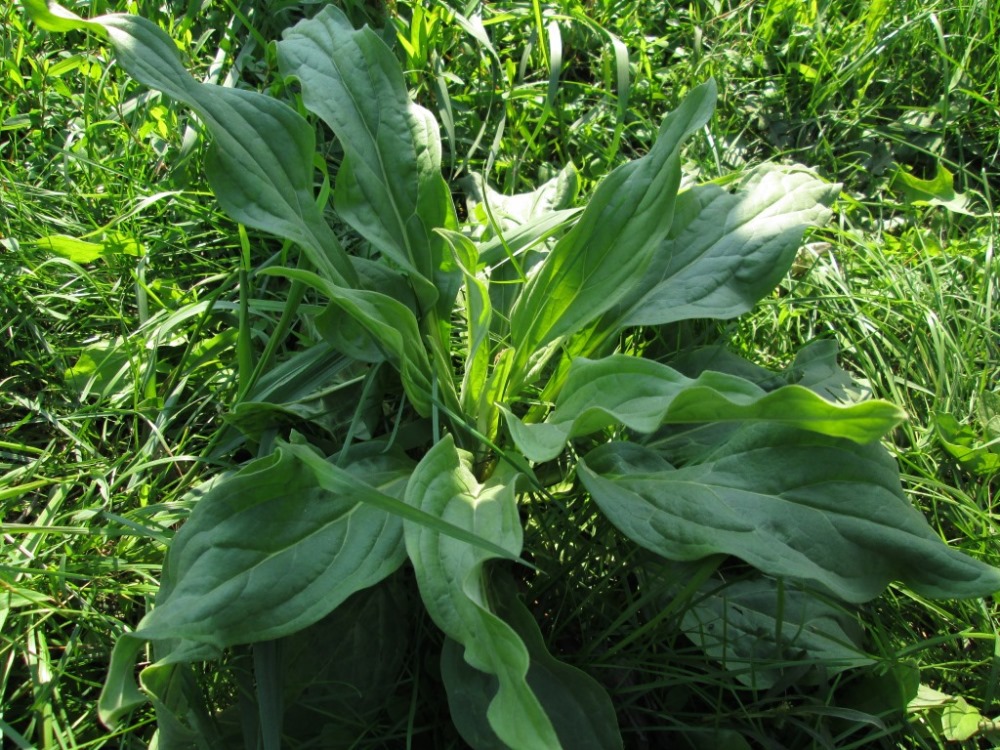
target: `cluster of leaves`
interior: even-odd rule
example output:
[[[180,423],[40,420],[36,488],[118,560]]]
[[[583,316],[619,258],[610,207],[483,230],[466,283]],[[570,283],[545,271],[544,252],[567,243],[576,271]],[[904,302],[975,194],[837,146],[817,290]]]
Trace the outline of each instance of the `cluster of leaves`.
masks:
[[[257,454],[241,470],[215,478],[193,494],[194,511],[171,542],[155,607],[118,642],[100,705],[101,718],[111,726],[146,701],[158,710],[160,747],[227,746],[241,731],[254,746],[277,747],[292,726],[330,744],[345,720],[382,704],[375,686],[400,665],[399,601],[415,589],[428,616],[445,636],[439,670],[457,732],[474,748],[621,747],[615,707],[600,682],[552,656],[519,591],[534,575],[522,556],[524,527],[567,485],[649,555],[637,573],[650,588],[696,599],[680,626],[700,648],[754,686],[777,685],[785,676],[773,663],[796,659],[834,674],[870,661],[842,605],[870,601],[895,579],[927,597],[978,597],[1000,589],[1000,572],[946,547],[902,493],[895,463],[877,441],[904,418],[897,406],[858,399],[829,342],[804,347],[788,369],[774,373],[718,348],[683,345],[647,358],[635,329],[738,317],[769,293],[791,266],[806,227],[823,222],[838,190],[801,168],[758,168],[730,191],[712,183],[681,190],[681,146],[712,116],[715,84],[699,86],[664,120],[649,153],[609,173],[580,208],[572,165],[531,193],[505,196],[476,179],[466,222],[461,225],[441,168],[441,146],[435,118],[410,100],[398,60],[379,35],[331,7],[290,29],[276,48],[282,74],[301,84],[302,104],[333,131],[345,152],[332,195],[337,216],[363,238],[365,253],[347,254],[314,195],[315,138],[312,126],[290,106],[260,93],[196,82],[184,68],[169,37],[139,16],[106,16],[90,21],[39,0],[26,0],[36,23],[51,30],[87,29],[107,37],[130,75],[193,109],[214,138],[207,174],[219,202],[233,219],[299,246],[299,265],[256,269],[244,284],[275,276],[288,283],[290,301],[317,294],[325,306],[307,321],[319,340],[275,366],[272,346],[302,316],[296,303],[286,307],[259,362],[240,363],[240,398],[231,410],[232,442]],[[205,702],[191,665],[222,658],[228,652],[248,654],[252,677],[232,701]],[[347,666],[323,639],[362,637],[366,630],[383,636],[379,649],[365,648]],[[757,572],[732,586],[725,570],[734,557]],[[155,658],[133,681],[134,661],[149,643]],[[353,666],[348,691],[333,685]]]

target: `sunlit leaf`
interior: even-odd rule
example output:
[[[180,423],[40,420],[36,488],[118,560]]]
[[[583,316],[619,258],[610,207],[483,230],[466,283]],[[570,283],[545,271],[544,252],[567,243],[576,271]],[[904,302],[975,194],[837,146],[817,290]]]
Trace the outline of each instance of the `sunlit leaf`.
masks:
[[[887,402],[874,400],[850,405],[837,404],[826,400],[810,389],[797,385],[785,386],[769,392],[741,377],[708,371],[691,380],[669,367],[656,362],[623,355],[615,355],[599,360],[575,359],[552,414],[541,424],[525,424],[507,411],[507,421],[516,444],[530,460],[543,461],[554,459],[571,438],[590,434],[612,426],[620,425],[648,434],[663,424],[684,424],[727,421],[761,421],[789,425],[862,443],[876,440],[906,417],[902,410]]]
[[[941,442],[949,453],[957,459],[967,470],[983,476],[990,476],[1000,471],[1000,437],[989,441],[983,439],[971,426],[962,424],[953,416],[945,412],[934,412],[933,422]]]
[[[397,59],[381,38],[368,26],[356,31],[339,7],[329,6],[286,32],[277,46],[282,71],[301,80],[304,104],[330,126],[345,149],[345,158],[337,177],[335,200],[338,213],[380,251],[411,273],[419,296],[432,305],[441,294],[442,314],[449,314],[461,277],[443,240],[433,231],[438,228],[458,228],[449,190],[441,174],[441,146],[437,122],[429,112],[410,100]]]
[[[840,191],[838,185],[826,183],[801,168],[765,166],[751,173],[734,194],[714,185],[697,186],[679,197],[675,222],[644,277],[621,308],[619,325],[657,325],[694,318],[732,318],[750,311],[759,300],[770,293],[791,267],[807,227],[824,224],[830,214],[828,207]]]
[[[143,18],[130,15],[108,15],[86,22],[55,4],[32,0],[28,7],[36,23],[47,29],[66,31],[75,28],[94,30],[107,36],[114,48],[118,62],[136,80],[192,107],[215,138],[207,167],[208,178],[223,209],[239,222],[297,242],[306,251],[314,266],[327,278],[343,285],[357,280],[356,273],[316,203],[313,190],[313,154],[316,146],[313,128],[288,105],[258,92],[197,82],[181,64],[176,45],[158,26]]]
[[[526,679],[530,663],[529,653],[520,636],[491,610],[483,567],[494,555],[423,526],[405,524],[406,546],[428,614],[443,632],[464,647],[464,660],[475,669],[497,678],[497,691],[488,704],[487,717],[490,727],[503,742],[512,747],[545,750],[561,747],[553,725]],[[522,538],[513,477],[496,474],[487,484],[480,484],[471,471],[471,457],[459,453],[450,437],[445,437],[424,456],[411,478],[406,491],[406,501],[417,508],[500,544],[515,556],[520,553]]]
[[[634,292],[633,285],[641,278],[671,227],[677,190],[680,182],[680,146],[689,135],[706,123],[714,107],[716,95],[715,83],[710,82],[691,91],[679,108],[665,118],[653,148],[648,155],[617,168],[601,182],[574,227],[558,241],[526,285],[511,311],[511,339],[517,353],[516,371],[527,366],[529,358],[550,342],[579,330]]]
[[[969,200],[966,195],[954,191],[954,175],[938,161],[935,176],[929,180],[921,179],[897,166],[891,185],[892,189],[900,193],[906,203],[918,206],[942,206],[955,213],[972,214],[968,209]]]
[[[143,252],[140,246],[135,240],[113,236],[107,238],[101,242],[93,242],[63,235],[55,234],[34,241],[35,245],[54,254],[80,264],[87,264],[103,257],[109,257],[120,254],[138,256]]]

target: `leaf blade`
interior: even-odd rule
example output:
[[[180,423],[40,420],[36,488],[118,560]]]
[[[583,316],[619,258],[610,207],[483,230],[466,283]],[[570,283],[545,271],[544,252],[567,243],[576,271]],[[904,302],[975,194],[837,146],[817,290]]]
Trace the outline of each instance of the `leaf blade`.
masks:
[[[741,430],[706,460],[676,469],[651,449],[628,443],[610,443],[591,452],[577,467],[581,480],[608,518],[634,541],[669,559],[691,560],[719,553],[736,555],[768,575],[809,582],[850,602],[864,602],[878,595],[891,580],[900,580],[922,595],[943,598],[983,596],[1000,589],[1000,571],[947,547],[902,493],[896,464],[879,445],[859,445],[812,433],[763,425]]]
[[[312,18],[286,31],[277,46],[281,71],[300,79],[305,106],[327,123],[344,146],[346,157],[336,181],[335,197],[338,213],[385,255],[408,271],[421,299],[433,305],[440,289],[442,310],[449,312],[460,277],[441,238],[433,231],[438,228],[457,229],[457,221],[447,185],[441,174],[441,150],[438,124],[431,114],[409,99],[398,61],[383,41],[369,26],[356,31],[342,11],[331,5]]]
[[[737,421],[744,422],[759,421],[790,425],[864,444],[876,440],[904,419],[906,413],[888,402],[873,400],[852,404],[839,404],[828,401],[808,388],[796,385],[783,386],[769,392],[739,376],[707,371],[692,379],[661,363],[625,355],[613,355],[600,360],[574,359],[553,413],[541,424],[524,424],[509,411],[504,411],[514,441],[529,459],[540,462],[554,459],[571,439],[617,425],[648,434],[662,425]]]
[[[487,719],[494,732],[504,743],[517,748],[560,748],[553,725],[526,680],[530,664],[529,653],[518,634],[491,611],[483,577],[483,565],[495,555],[440,535],[427,528],[408,523],[403,526],[406,546],[428,614],[445,634],[465,647],[464,660],[473,668],[497,677],[498,689],[487,710]],[[406,501],[421,510],[489,538],[516,555],[520,553],[522,534],[515,500],[513,479],[480,485],[469,469],[470,459],[459,454],[450,436],[444,437],[423,457],[406,488]]]
[[[401,518],[360,500],[356,490],[373,480],[382,492],[401,495],[412,464],[404,458],[381,457],[352,463],[351,471],[340,471],[340,485],[333,490],[311,467],[310,457],[319,460],[307,447],[281,443],[273,455],[257,460],[210,488],[172,542],[166,566],[171,586],[163,588],[159,603],[144,619],[135,635],[149,640],[184,639],[209,644],[217,648],[280,637],[314,623],[355,592],[380,581],[400,566],[405,558]]]
[[[713,81],[692,90],[679,108],[665,118],[659,136],[650,153],[613,171],[599,186],[575,226],[560,239],[528,282],[512,309],[510,329],[513,345],[518,354],[517,371],[523,370],[532,355],[560,337],[575,332],[622,300],[645,270],[654,252],[666,236],[671,224],[675,197],[680,181],[679,147],[684,140],[707,121],[714,107],[716,92]]]
[[[839,194],[839,185],[825,183],[805,169],[767,166],[755,170],[734,195],[714,185],[699,185],[683,197],[684,209],[677,212],[682,221],[671,229],[671,237],[664,243],[639,292],[639,299],[622,314],[619,326],[658,325],[695,318],[730,319],[750,311],[760,299],[772,291],[791,266],[806,228],[826,223],[831,212],[827,208]]]
[[[193,108],[214,136],[207,169],[210,184],[224,210],[238,222],[298,242],[314,265],[324,276],[342,285],[357,283],[357,274],[315,202],[312,186],[315,141],[312,127],[290,107],[261,93],[197,82],[182,65],[175,43],[157,26],[144,18],[130,15],[107,15],[87,22],[54,3],[32,0],[28,7],[37,24],[60,32],[78,28],[101,31],[110,41],[120,64],[137,81]]]

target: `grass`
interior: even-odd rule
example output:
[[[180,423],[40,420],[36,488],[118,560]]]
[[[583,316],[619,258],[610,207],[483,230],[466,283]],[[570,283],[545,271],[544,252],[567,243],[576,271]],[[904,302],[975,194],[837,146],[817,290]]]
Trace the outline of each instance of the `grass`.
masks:
[[[839,341],[845,367],[874,393],[902,405],[911,416],[893,444],[910,496],[951,544],[1000,565],[996,536],[997,474],[964,464],[943,446],[941,413],[969,426],[981,444],[1000,436],[999,262],[994,204],[1000,185],[1000,12],[991,2],[698,2],[687,4],[566,0],[557,4],[504,2],[482,9],[487,40],[470,35],[444,4],[347,4],[352,19],[390,26],[416,96],[442,119],[449,178],[484,169],[504,191],[523,190],[572,158],[587,188],[612,165],[647,150],[661,115],[698,81],[716,76],[722,96],[714,122],[687,152],[689,177],[707,180],[769,160],[800,161],[845,186],[836,221],[811,238],[815,251],[758,311],[718,330],[759,361],[785,365],[800,345],[818,336]],[[219,211],[198,174],[203,152],[188,114],[128,81],[93,40],[49,37],[30,26],[14,2],[0,1],[0,333],[0,491],[3,543],[0,553],[0,734],[14,747],[139,747],[149,740],[152,716],[141,713],[116,737],[99,725],[93,708],[115,636],[138,620],[155,591],[165,540],[186,512],[185,493],[196,481],[231,465],[220,441],[225,409],[237,392],[241,346],[258,344],[278,317],[265,286],[240,308],[239,271],[245,249],[256,266],[282,251],[262,237],[246,237]],[[899,587],[865,607],[868,641],[880,664],[825,685],[788,684],[783,691],[753,691],[698,653],[675,627],[691,599],[683,591],[639,592],[634,580],[635,551],[571,492],[545,508],[526,548],[553,550],[534,592],[554,650],[570,654],[611,688],[628,747],[651,747],[692,727],[739,732],[755,747],[940,747],[948,736],[933,712],[876,726],[859,721],[863,691],[913,665],[927,685],[967,700],[989,718],[1000,714],[998,611],[993,601],[928,602]],[[156,4],[139,1],[127,6],[168,28],[198,75],[280,92],[264,45],[311,8],[301,5]],[[414,700],[367,733],[369,746],[446,745],[455,739],[440,727],[441,701],[418,690],[423,665],[407,664],[399,688]],[[971,213],[906,203],[891,183],[897,167],[930,178],[940,164],[952,172]],[[54,235],[88,240],[103,254],[89,263],[63,259],[38,242]],[[95,0],[81,14],[127,9]]]

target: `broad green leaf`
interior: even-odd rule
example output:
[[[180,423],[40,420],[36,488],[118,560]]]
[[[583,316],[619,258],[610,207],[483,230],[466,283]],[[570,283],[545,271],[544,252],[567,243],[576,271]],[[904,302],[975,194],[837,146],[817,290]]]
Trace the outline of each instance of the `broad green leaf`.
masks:
[[[304,446],[280,443],[277,453],[250,463],[236,474],[211,482],[188,521],[174,539],[163,574],[157,607],[141,621],[139,630],[118,640],[99,706],[104,723],[114,724],[146,698],[134,685],[134,660],[145,641],[154,640],[156,663],[140,673],[144,690],[165,717],[184,710],[156,688],[182,675],[185,662],[217,658],[221,647],[285,636],[309,626],[355,592],[376,583],[397,568],[405,556],[402,541],[402,520],[442,535],[448,535],[491,556],[518,559],[508,549],[399,500],[413,463],[404,457],[383,453],[378,445],[352,453],[346,472]]]
[[[995,437],[991,440],[982,438],[971,426],[962,424],[952,415],[945,412],[934,412],[933,422],[941,442],[949,453],[957,459],[966,470],[982,476],[989,476],[1000,472],[1000,437]]]
[[[499,686],[486,711],[489,724],[500,740],[513,748],[548,750],[561,747],[550,719],[526,681],[530,663],[528,650],[518,634],[492,611],[484,573],[484,563],[497,556],[418,524],[404,523],[406,548],[412,563],[422,599],[431,618],[446,635],[464,646],[464,660],[473,668],[496,677]],[[499,471],[484,485],[479,484],[471,470],[471,457],[458,451],[448,435],[425,455],[409,480],[405,500],[414,507],[500,545],[515,557],[521,551],[522,533],[515,495],[515,477]]]
[[[332,303],[317,321],[321,331],[339,328],[338,313],[345,315],[370,336],[370,341],[359,341],[353,353],[362,353],[362,347],[370,344],[380,350],[384,356],[401,374],[404,389],[415,409],[424,417],[431,413],[432,370],[430,362],[420,334],[416,317],[411,310],[397,300],[377,292],[340,287],[323,279],[316,274],[298,269],[274,268],[266,269],[266,273],[283,276],[300,281],[326,294]],[[450,379],[440,385],[443,394],[450,395]],[[331,343],[343,345],[345,339],[337,333]],[[457,396],[452,396],[451,403],[457,403]]]
[[[56,234],[48,236],[35,241],[35,245],[74,262],[82,264],[90,263],[100,258],[121,254],[136,256],[142,255],[141,245],[133,239],[112,236],[101,242],[91,242],[68,236]]]
[[[290,107],[264,94],[198,82],[182,66],[175,43],[157,26],[144,18],[128,15],[108,15],[86,22],[55,4],[32,0],[26,5],[36,23],[49,30],[66,31],[76,28],[98,31],[108,37],[123,68],[139,82],[191,107],[215,138],[207,166],[208,179],[223,209],[238,222],[298,242],[314,266],[328,279],[344,285],[356,283],[357,276],[347,256],[316,205],[313,189],[315,138],[313,128]]]
[[[516,353],[515,378],[523,376],[529,359],[546,344],[579,330],[633,293],[633,285],[642,278],[654,254],[665,239],[672,222],[674,203],[680,180],[680,146],[688,136],[707,122],[715,103],[716,91],[714,81],[694,89],[677,109],[665,118],[654,146],[648,155],[615,169],[599,185],[575,226],[558,241],[525,286],[511,313],[511,339]]]
[[[474,750],[508,750],[508,745],[501,741],[486,718],[489,705],[498,688],[498,681],[496,677],[468,666],[463,657],[464,647],[450,638],[446,638],[442,650],[440,668],[453,724],[467,745]]]
[[[563,747],[579,750],[614,750],[623,747],[613,706],[607,693],[599,683],[584,672],[553,657],[546,647],[542,634],[534,618],[518,597],[514,582],[507,576],[495,575],[490,577],[492,600],[497,612],[520,636],[528,649],[531,660],[527,681],[552,721]],[[497,678],[472,668],[462,658],[462,648],[454,641],[447,638],[442,654],[442,677],[447,691],[452,717],[463,738],[476,750],[506,747],[496,736],[485,720],[487,705],[497,689]]]
[[[108,675],[99,698],[97,707],[100,720],[107,726],[113,728],[134,710],[148,701],[147,696],[140,691],[134,677],[136,661],[145,644],[145,640],[125,631],[117,640],[112,650]]]
[[[211,644],[217,648],[281,637],[316,622],[354,592],[372,585],[396,569],[404,559],[401,518],[365,501],[365,490],[400,496],[411,466],[405,459],[386,455],[353,461],[344,472],[323,461],[323,474],[312,467],[319,459],[308,448],[282,443],[273,455],[252,462],[226,480],[212,486],[172,542],[166,565],[171,586],[162,588],[156,607],[144,618],[135,635],[151,640],[179,638]]]
[[[890,716],[902,718],[908,704],[916,698],[920,689],[920,668],[914,663],[909,661],[882,662],[869,669],[859,670],[858,674],[845,679],[836,690],[835,699],[837,705],[872,717],[886,717]]]
[[[48,31],[65,32],[77,30],[89,30],[103,35],[104,30],[100,23],[87,21],[56,3],[45,0],[22,0],[23,4],[35,24]]]
[[[72,366],[65,371],[64,376],[67,385],[81,398],[96,396],[104,400],[119,398],[134,398],[134,388],[143,371],[148,369],[151,360],[141,356],[144,351],[143,342],[131,342],[119,337],[114,339],[95,342],[85,348]]]
[[[953,174],[941,164],[937,162],[935,176],[929,180],[918,178],[897,166],[890,187],[901,194],[905,202],[917,206],[942,206],[953,212],[972,215],[968,208],[969,201],[966,195],[955,191]]]
[[[352,726],[356,735],[362,735],[363,723],[384,708],[398,686],[412,643],[410,623],[415,615],[406,605],[407,596],[400,596],[401,583],[395,575],[376,586],[358,592],[324,618],[308,628],[281,639],[277,644],[281,662],[280,674],[284,693],[284,728],[289,744],[319,740],[337,731],[348,735],[339,747],[347,747],[351,739],[358,741],[360,736],[350,737]]]
[[[824,223],[830,215],[828,207],[839,193],[839,185],[826,183],[801,168],[766,166],[752,172],[734,195],[712,184],[698,186],[679,197],[676,220],[643,279],[623,305],[618,326],[657,325],[695,318],[729,319],[750,311],[758,301],[771,292],[791,267],[806,228]]]
[[[140,672],[140,683],[144,692],[148,695],[156,712],[157,730],[154,747],[172,750],[203,750],[210,747],[225,747],[217,725],[204,698],[204,692],[198,684],[190,664],[153,664]]]
[[[604,513],[621,531],[642,546],[671,560],[692,560],[719,553],[737,556],[766,574],[810,583],[853,603],[874,599],[892,580],[900,580],[923,596],[942,598],[981,597],[1000,591],[1000,571],[948,547],[903,495],[895,462],[879,444],[862,445],[809,432],[770,425],[746,426],[702,462],[675,468],[653,450],[632,443],[608,443],[591,452],[577,466],[580,479]]]
[[[849,613],[810,592],[791,585],[780,588],[773,579],[761,578],[729,584],[712,581],[704,585],[682,617],[681,628],[710,657],[722,663],[740,682],[761,690],[770,689],[780,681],[808,684],[822,682],[837,673],[875,662],[859,646],[861,634],[857,623]]]
[[[759,366],[722,347],[707,347],[683,354],[671,360],[670,365],[689,377],[696,378],[707,371],[715,371],[743,378],[769,392],[790,384],[808,388],[826,399],[843,404],[857,403],[870,398],[870,391],[858,384],[837,363],[838,346],[834,340],[818,340],[807,345],[798,352],[790,365],[781,371],[773,371]],[[681,465],[702,460],[741,428],[741,422],[717,422],[712,424],[665,424],[652,434],[643,437],[638,441],[656,449],[669,462]]]
[[[958,695],[953,702],[943,707],[941,719],[945,739],[954,742],[961,742],[969,739],[980,733],[986,720],[978,710],[972,706],[962,697]]]
[[[600,360],[575,359],[552,414],[541,424],[525,424],[507,411],[506,416],[514,441],[529,459],[538,462],[550,460],[559,455],[568,440],[619,425],[644,433],[651,433],[664,423],[677,424],[728,421],[762,421],[793,426],[862,443],[875,441],[906,417],[898,407],[886,402],[873,400],[851,405],[841,405],[827,401],[810,389],[798,385],[786,386],[770,392],[741,377],[708,371],[691,380],[670,367],[653,361],[625,355],[614,355]]]
[[[449,189],[441,174],[441,147],[437,122],[429,112],[410,100],[397,59],[381,38],[368,26],[356,31],[342,11],[332,5],[286,32],[277,46],[281,71],[301,80],[304,104],[331,127],[346,151],[336,182],[335,203],[338,213],[381,252],[410,273],[420,299],[432,305],[441,292],[440,313],[448,316],[461,278],[444,243],[434,230],[438,228],[458,229]]]
[[[381,492],[321,458],[313,451],[298,447],[297,455],[315,474],[322,487],[336,493],[351,492],[363,503],[388,512],[412,524],[426,529],[431,532],[446,536],[460,543],[472,546],[491,556],[525,564],[516,554],[511,553],[507,547],[434,515],[424,512],[412,504]],[[386,448],[381,442],[373,441],[350,451],[348,455],[349,466],[361,463],[356,456],[389,460],[393,454],[385,454]]]
[[[963,742],[979,734],[986,734],[985,739],[997,740],[992,735],[1000,731],[1000,721],[987,719],[961,696],[952,696],[920,683],[915,699],[910,700],[906,711],[911,714],[918,714],[946,739],[952,742]]]
[[[869,397],[871,392],[857,384],[838,364],[838,345],[835,339],[821,339],[809,343],[797,352],[791,364],[781,371],[774,371],[760,366],[721,346],[710,346],[684,352],[669,361],[669,366],[694,379],[707,370],[740,377],[750,381],[766,391],[772,391],[784,385],[799,385],[815,392],[828,400],[843,403],[854,403]]]

